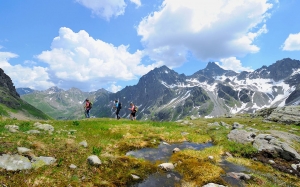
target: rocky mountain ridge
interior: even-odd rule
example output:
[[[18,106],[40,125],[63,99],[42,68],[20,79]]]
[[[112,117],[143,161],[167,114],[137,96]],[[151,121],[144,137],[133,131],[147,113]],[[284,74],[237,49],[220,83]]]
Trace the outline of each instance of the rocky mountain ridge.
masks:
[[[179,74],[165,66],[154,69],[141,77],[138,83],[133,86],[128,86],[116,93],[110,93],[104,90],[100,95],[91,98],[94,103],[92,114],[97,117],[114,117],[114,110],[112,110],[112,104],[115,99],[119,100],[124,104],[120,114],[124,118],[128,117],[130,112],[127,108],[129,107],[129,103],[132,102],[137,105],[139,109],[137,118],[145,120],[177,120],[187,116],[202,117],[210,117],[224,115],[230,115],[240,113],[251,113],[263,108],[293,105],[299,105],[300,101],[300,61],[287,58],[278,61],[269,66],[264,66],[252,72],[245,71],[238,73],[231,70],[225,70],[213,62],[209,62],[206,68],[198,71],[189,76],[183,74]],[[53,89],[53,93],[62,93],[59,90]],[[23,95],[22,98],[30,102]],[[73,94],[75,96],[79,94],[81,93]]]

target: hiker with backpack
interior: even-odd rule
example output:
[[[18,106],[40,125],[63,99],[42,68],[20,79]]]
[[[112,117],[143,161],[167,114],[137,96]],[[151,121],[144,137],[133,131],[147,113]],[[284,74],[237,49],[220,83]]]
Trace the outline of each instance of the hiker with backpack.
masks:
[[[85,107],[84,105],[85,112],[85,116],[86,118],[90,118],[90,110],[92,107],[92,102],[89,101],[89,99],[86,99],[85,102]]]
[[[136,119],[135,115],[136,117],[137,108],[131,101],[129,110],[131,110],[130,119],[132,120],[136,120]]]
[[[117,117],[118,121],[121,117],[119,115],[120,110],[122,107],[121,101],[120,103],[118,100],[115,100],[115,103],[114,108],[116,109],[116,113],[115,113]]]

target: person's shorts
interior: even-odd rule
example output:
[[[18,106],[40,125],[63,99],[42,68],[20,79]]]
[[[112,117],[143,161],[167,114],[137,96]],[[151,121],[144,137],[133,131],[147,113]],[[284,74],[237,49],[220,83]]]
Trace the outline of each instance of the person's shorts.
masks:
[[[134,112],[133,112],[131,114],[134,118],[136,113]]]

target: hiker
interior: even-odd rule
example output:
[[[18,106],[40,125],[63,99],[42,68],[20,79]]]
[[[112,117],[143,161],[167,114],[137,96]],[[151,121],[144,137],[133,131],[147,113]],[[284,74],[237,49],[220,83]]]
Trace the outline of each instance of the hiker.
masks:
[[[132,120],[136,120],[136,116],[135,118],[136,112],[135,106],[131,101],[130,106],[131,108],[128,109],[131,110],[130,119]]]
[[[122,105],[121,102],[120,102],[117,100],[115,100],[115,105],[112,107],[116,109],[116,113],[115,113],[117,117],[118,121],[120,118],[119,114],[121,107],[122,109]]]
[[[88,98],[87,100],[86,98],[85,103],[85,107],[84,105],[85,112],[85,116],[86,118],[90,118],[90,113],[89,115],[91,107],[91,103]]]

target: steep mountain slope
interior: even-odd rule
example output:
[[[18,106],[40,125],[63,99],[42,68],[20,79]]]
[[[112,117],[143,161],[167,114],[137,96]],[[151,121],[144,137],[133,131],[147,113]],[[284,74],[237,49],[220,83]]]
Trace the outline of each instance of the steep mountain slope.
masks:
[[[83,92],[76,88],[72,88],[66,91],[58,88],[59,87],[52,87],[44,91],[35,91],[29,94],[22,95],[21,98],[34,106],[39,109],[43,111],[50,116],[56,119],[78,119],[84,117],[84,102],[87,97],[94,103],[98,103],[96,97],[102,101],[105,97],[109,97],[108,96],[109,92],[105,90],[99,90],[95,92]],[[95,116],[97,109],[91,111],[91,116]],[[99,102],[98,106],[100,107]],[[104,97],[100,97],[103,95]]]
[[[41,111],[37,109],[31,105],[21,99],[14,86],[12,82],[10,77],[4,73],[4,72],[0,67],[0,116],[9,117],[14,117],[20,119],[50,119],[50,117],[46,115]]]

